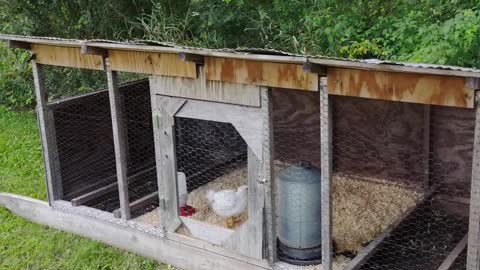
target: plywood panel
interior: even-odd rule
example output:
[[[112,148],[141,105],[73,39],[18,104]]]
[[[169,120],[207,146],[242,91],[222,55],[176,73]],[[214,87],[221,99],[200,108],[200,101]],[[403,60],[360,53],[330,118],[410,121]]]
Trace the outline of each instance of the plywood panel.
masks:
[[[70,47],[50,46],[46,45],[32,44],[32,52],[36,55],[36,59],[37,63],[47,65],[52,65],[68,67],[80,68],[98,70],[103,70],[103,60],[101,56],[95,55],[85,55],[81,54],[80,49],[75,47]]]
[[[329,93],[335,95],[350,96],[386,100],[407,102],[458,107],[473,108],[473,90],[467,88],[465,78],[458,77],[427,75],[400,73],[385,72],[335,68],[329,68],[328,73],[328,85]]]
[[[205,57],[205,64],[206,79],[209,80],[258,85],[263,86],[287,88],[314,91],[318,91],[318,78],[317,74],[303,72],[303,66],[298,64],[278,63],[223,58]]]
[[[320,167],[320,105],[318,92],[294,91],[283,89],[272,89],[273,128],[275,147],[275,158],[284,162],[292,164],[298,163],[303,160],[311,161],[315,166]]]
[[[184,62],[180,61],[177,54],[145,52],[140,52],[120,50],[109,50],[109,57],[112,69],[118,71],[162,75],[195,78],[197,77],[196,64],[191,62]]]
[[[443,189],[441,190],[450,194],[455,193],[459,196],[469,197],[472,170],[473,146],[475,123],[475,110],[469,109],[432,106],[431,117],[431,159],[430,163],[431,173],[431,181],[435,184],[440,184],[449,190]]]

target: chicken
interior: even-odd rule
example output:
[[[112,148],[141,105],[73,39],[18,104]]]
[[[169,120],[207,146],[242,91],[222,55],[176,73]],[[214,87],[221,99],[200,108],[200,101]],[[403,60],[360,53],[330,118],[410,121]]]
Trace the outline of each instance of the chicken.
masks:
[[[235,190],[223,190],[216,192],[212,190],[207,191],[206,197],[210,203],[212,208],[216,214],[222,217],[227,218],[226,223],[227,228],[234,228],[235,226],[237,216],[238,216],[244,212],[247,206],[248,191],[248,187],[244,185]]]

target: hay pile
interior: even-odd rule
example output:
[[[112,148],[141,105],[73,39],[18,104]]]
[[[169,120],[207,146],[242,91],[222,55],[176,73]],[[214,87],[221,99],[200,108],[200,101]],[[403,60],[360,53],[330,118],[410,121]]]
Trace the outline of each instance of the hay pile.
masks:
[[[364,244],[369,242],[379,235],[393,223],[401,214],[414,205],[422,197],[421,193],[405,186],[401,186],[385,180],[375,179],[366,179],[338,174],[333,176],[333,237],[335,241],[338,252],[351,251],[355,252],[360,250]]]

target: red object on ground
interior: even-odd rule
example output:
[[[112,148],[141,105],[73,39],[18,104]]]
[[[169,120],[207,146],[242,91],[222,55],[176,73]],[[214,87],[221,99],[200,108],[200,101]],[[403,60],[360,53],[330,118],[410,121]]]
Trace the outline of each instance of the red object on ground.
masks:
[[[196,213],[196,209],[190,206],[186,205],[187,206],[183,206],[179,208],[180,216],[187,217],[191,216]]]

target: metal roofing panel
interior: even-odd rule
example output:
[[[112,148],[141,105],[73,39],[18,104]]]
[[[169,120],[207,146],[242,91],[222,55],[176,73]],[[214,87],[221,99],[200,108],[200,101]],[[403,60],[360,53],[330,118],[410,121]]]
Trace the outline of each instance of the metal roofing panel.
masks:
[[[64,46],[74,46],[79,47],[84,44],[106,48],[122,49],[146,51],[158,51],[176,53],[180,52],[195,53],[207,56],[218,57],[222,57],[241,58],[249,60],[296,63],[300,64],[309,61],[313,63],[329,66],[349,68],[357,68],[388,71],[432,74],[470,77],[480,77],[480,69],[443,65],[419,63],[410,63],[398,62],[375,59],[349,59],[337,57],[332,57],[320,55],[303,55],[290,53],[273,49],[259,48],[242,48],[232,49],[228,48],[214,49],[185,46],[179,45],[169,42],[162,42],[149,40],[116,41],[101,39],[83,40],[48,37],[42,37],[0,34],[0,40],[12,40],[28,42]]]

